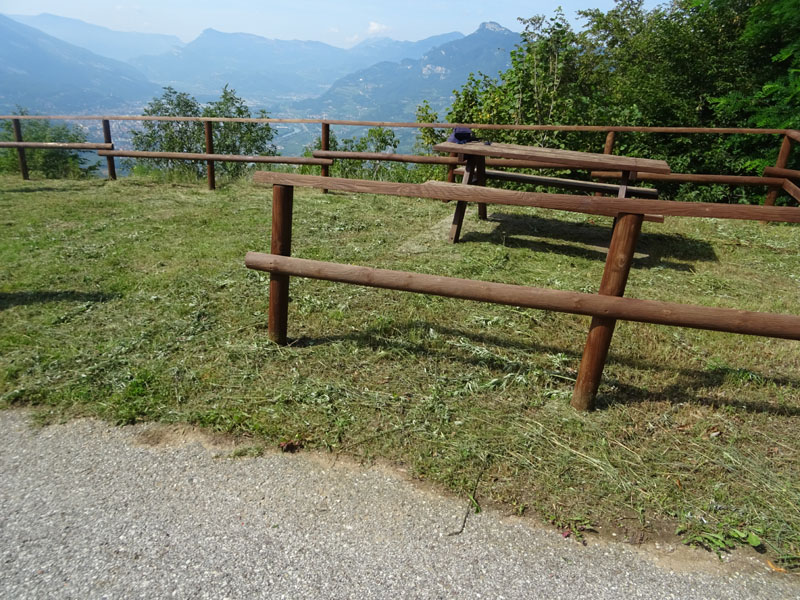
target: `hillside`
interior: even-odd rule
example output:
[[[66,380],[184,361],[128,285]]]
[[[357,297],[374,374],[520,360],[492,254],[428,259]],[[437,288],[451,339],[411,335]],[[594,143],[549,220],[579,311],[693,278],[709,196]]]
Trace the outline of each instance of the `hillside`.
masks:
[[[493,76],[510,65],[510,52],[519,41],[519,35],[495,23],[483,23],[473,34],[434,48],[418,59],[398,62],[382,62],[350,74],[336,82],[320,98],[298,103],[294,108],[308,114],[329,116],[345,114],[352,118],[406,121],[414,119],[414,110],[425,99],[435,108],[442,108],[450,103],[453,90],[462,86],[470,73],[482,72]]]
[[[139,56],[163,54],[184,45],[177,36],[119,31],[91,24],[81,20],[44,13],[37,15],[7,15],[12,19],[41,31],[49,35],[71,44],[88,50],[96,54],[117,60],[126,61]]]
[[[314,41],[285,40],[271,39],[245,33],[226,33],[207,28],[200,36],[184,47],[159,56],[144,56],[131,61],[152,80],[198,96],[215,95],[227,83],[250,101],[269,106],[320,95],[337,79],[381,60],[394,60],[417,57],[443,41],[464,37],[457,33],[444,34],[416,42],[399,42],[387,39],[369,40],[349,50]]]
[[[124,107],[143,103],[158,92],[158,86],[148,81],[142,73],[126,63],[103,57],[50,36],[36,29],[0,15],[0,111],[11,112],[18,104],[33,111],[50,112],[85,112],[106,108],[124,111]]]

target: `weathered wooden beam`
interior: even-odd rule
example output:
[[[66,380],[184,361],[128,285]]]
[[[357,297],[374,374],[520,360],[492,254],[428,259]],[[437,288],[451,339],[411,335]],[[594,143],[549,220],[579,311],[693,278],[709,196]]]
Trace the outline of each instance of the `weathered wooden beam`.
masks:
[[[577,410],[589,410],[593,408],[616,323],[616,319],[604,316],[593,316],[591,323],[577,377],[571,404]],[[615,225],[598,294],[607,296],[622,297],[624,292],[632,263],[636,244],[641,231],[642,215],[636,214],[622,214],[618,219]]]
[[[291,276],[298,276],[380,288],[421,293],[530,308],[648,323],[702,329],[741,334],[800,340],[800,315],[767,313],[610,296],[481,281],[333,263],[253,252],[247,252],[244,265],[252,269]]]
[[[293,186],[274,185],[273,190],[272,213],[272,227],[270,244],[271,254],[289,257],[291,253],[293,196]],[[285,345],[287,341],[289,293],[290,278],[288,274],[271,273],[270,279],[268,317],[268,333],[271,340],[280,345]]]
[[[747,176],[704,174],[691,174],[675,173],[669,174],[639,173],[636,178],[641,181],[661,181],[681,183],[722,184],[749,186],[760,186],[781,185],[782,181],[776,178],[756,176]],[[591,176],[603,179],[619,179],[623,174],[619,171],[592,171]]]
[[[109,150],[113,149],[113,144],[109,143],[71,143],[49,142],[27,142],[22,141],[18,142],[0,142],[0,148],[17,148],[40,149],[63,149],[86,150],[96,150],[105,149]]]
[[[18,155],[18,159],[21,175],[24,181],[29,179],[29,174],[25,151],[23,146],[20,145],[24,143],[22,137],[20,120],[15,117],[12,121],[12,126]]]
[[[321,138],[320,136],[321,151],[325,152],[329,150],[330,138],[330,124],[326,122],[322,122],[321,125]],[[329,168],[328,164],[321,166],[321,176],[326,177],[330,176]],[[327,195],[328,190],[323,188],[322,192]]]
[[[782,188],[797,201],[800,202],[800,187],[799,187],[787,178],[783,184]]]
[[[434,146],[433,149],[440,152],[454,152],[519,160],[538,161],[555,165],[567,165],[574,168],[583,169],[618,169],[622,170],[669,174],[671,170],[667,162],[660,160],[557,149],[526,146],[516,144],[469,142],[462,144],[451,142],[444,142]]]
[[[765,167],[763,172],[765,176],[777,177],[781,178],[800,179],[800,170],[796,170],[784,168],[772,167]]]
[[[632,132],[680,134],[761,134],[789,135],[800,142],[800,132],[794,130],[763,128],[712,128],[690,127],[656,127],[592,125],[569,126],[557,125],[505,125],[478,123],[434,123],[342,120],[324,119],[330,125],[344,125],[368,127],[417,128],[427,128],[444,129],[458,127],[469,127],[473,129],[523,131]],[[123,121],[198,121],[198,117],[183,117],[128,115],[49,115],[45,116],[33,115],[0,115],[0,119],[11,119],[96,120],[107,119]],[[271,123],[292,123],[319,124],[321,119],[297,118],[242,118],[215,117],[206,119],[216,122]]]
[[[482,202],[489,204],[528,206],[589,213],[593,211],[613,211],[617,213],[631,213],[670,216],[699,217],[788,222],[800,222],[800,209],[792,207],[774,207],[747,205],[735,205],[643,199],[598,198],[591,196],[581,196],[505,190],[440,182],[430,182],[418,184],[357,180],[260,171],[254,174],[254,180],[258,183],[279,184],[333,189],[342,191],[426,198],[451,201]]]
[[[104,119],[102,122],[103,133],[104,137],[104,142],[109,145],[113,149],[112,137],[111,134],[110,123],[108,119]],[[110,180],[116,180],[116,170],[114,157],[106,157],[107,161],[108,176]]]
[[[509,172],[487,169],[486,178],[535,185],[540,185],[585,191],[618,194],[620,185],[586,181]],[[658,198],[658,189],[635,187],[628,186],[628,196],[637,197]],[[464,171],[457,169],[456,174]]]
[[[206,154],[210,156],[214,154],[213,133],[213,123],[210,121],[204,121],[205,147]],[[207,174],[208,190],[215,190],[215,166],[213,158],[206,161],[207,167]]]
[[[457,153],[452,153],[448,156],[399,154],[385,153],[331,151],[314,150],[312,156],[319,158],[363,160],[372,160],[424,164],[438,164],[452,166],[465,163],[465,159],[459,158]],[[498,159],[486,158],[486,165],[495,167],[518,168],[569,169],[569,166],[550,162],[518,160],[512,159]]]
[[[785,168],[788,162],[792,146],[792,140],[787,134],[782,138],[782,142],[776,162],[775,167],[778,168]],[[779,191],[779,187],[771,187],[767,193],[764,204],[768,206],[774,205],[776,199]]]
[[[100,150],[97,155],[104,156],[181,160],[204,161],[212,160],[222,162],[248,162],[257,163],[280,164],[325,165],[329,165],[333,162],[328,159],[320,159],[308,157],[262,156],[253,156],[218,154],[192,153],[131,151],[125,150]]]
[[[322,158],[379,161],[402,162],[407,163],[428,164],[454,165],[459,163],[458,159],[454,157],[437,156],[429,155],[417,155],[386,153],[334,151],[316,150],[312,152],[313,157]]]

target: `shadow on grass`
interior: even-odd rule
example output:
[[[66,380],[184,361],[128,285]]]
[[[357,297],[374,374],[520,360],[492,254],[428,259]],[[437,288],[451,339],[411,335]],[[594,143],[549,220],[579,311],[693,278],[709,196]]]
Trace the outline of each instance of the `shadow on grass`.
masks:
[[[442,358],[472,367],[486,367],[495,369],[524,368],[526,364],[514,358],[505,358],[492,350],[510,348],[537,354],[566,355],[576,366],[581,358],[580,353],[568,348],[510,340],[504,337],[451,328],[423,321],[411,321],[403,324],[393,323],[391,338],[380,327],[346,334],[292,340],[291,345],[296,348],[319,346],[339,342],[349,342],[377,349],[397,350],[420,356],[436,353]],[[800,380],[763,374],[737,368],[703,369],[689,369],[673,368],[679,375],[679,381],[660,389],[647,388],[624,383],[604,375],[603,385],[616,388],[614,395],[598,394],[596,408],[601,409],[613,406],[649,402],[687,403],[715,408],[728,407],[755,413],[764,413],[785,416],[800,416],[800,406],[779,405],[765,401],[717,397],[702,394],[697,390],[721,388],[733,378],[744,383],[750,382],[756,385],[800,388]],[[487,354],[483,356],[468,356],[463,353],[440,349],[433,350],[428,344],[403,339],[404,334],[419,329],[432,329],[441,335],[462,338],[486,348]],[[633,358],[616,356],[608,362],[636,369],[654,369],[659,365]]]
[[[771,403],[767,401],[713,396],[698,391],[702,389],[708,390],[721,387],[730,381],[730,377],[748,378],[763,386],[768,385],[792,387],[800,389],[800,381],[782,377],[773,377],[747,371],[742,369],[709,370],[677,369],[680,380],[659,390],[650,389],[625,384],[615,380],[604,381],[618,390],[614,395],[602,394],[598,395],[596,407],[601,409],[621,404],[626,405],[647,402],[665,402],[673,404],[689,404],[706,406],[715,409],[727,407],[754,413],[761,413],[794,417],[800,416],[800,406]]]
[[[427,344],[414,342],[405,339],[408,332],[422,329],[427,330],[432,329],[439,335],[464,338],[475,344],[482,344],[488,347],[507,348],[530,351],[534,353],[552,354],[563,353],[572,358],[578,358],[578,355],[559,347],[530,343],[522,343],[502,337],[447,327],[425,321],[412,321],[405,323],[392,323],[392,337],[388,337],[384,329],[376,327],[344,334],[311,338],[305,337],[291,341],[291,346],[298,348],[319,346],[339,342],[354,342],[376,348],[403,350],[413,354],[431,354],[431,349]],[[455,353],[447,353],[447,357],[475,366],[486,365],[486,360],[475,357],[471,359]],[[508,358],[509,363],[516,362]]]
[[[5,190],[6,193],[31,193],[54,192],[62,192],[79,191],[85,189],[85,187],[78,184],[70,185],[66,185],[62,179],[60,184],[48,184],[43,182],[29,187],[10,188]]]
[[[34,291],[12,292],[0,292],[0,311],[14,306],[53,302],[104,302],[115,299],[120,297],[119,294],[111,294],[99,292],[83,292],[71,290],[63,291]]]
[[[461,235],[462,242],[486,242],[514,248],[525,248],[540,252],[556,253],[583,259],[605,261],[611,236],[611,220],[607,219],[609,224],[576,223],[530,215],[493,213],[489,220],[498,224],[490,233],[468,232]],[[680,235],[645,232],[640,235],[636,250],[637,256],[634,260],[633,268],[652,268],[658,266],[689,272],[693,266],[678,261],[718,261],[717,256],[710,243]],[[543,238],[569,243],[554,243]]]

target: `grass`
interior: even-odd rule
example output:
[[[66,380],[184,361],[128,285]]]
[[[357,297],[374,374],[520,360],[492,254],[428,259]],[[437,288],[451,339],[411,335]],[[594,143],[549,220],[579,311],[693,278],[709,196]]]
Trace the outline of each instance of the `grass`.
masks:
[[[785,569],[800,568],[800,353],[797,342],[619,322],[599,394],[600,410],[584,415],[571,410],[569,402],[589,318],[293,278],[288,348],[269,343],[266,328],[268,275],[243,268],[245,252],[268,249],[270,192],[241,181],[208,193],[201,185],[158,183],[145,179],[23,182],[12,176],[0,176],[0,406],[32,405],[43,422],[88,414],[124,424],[145,420],[184,422],[252,436],[252,450],[279,444],[347,453],[363,460],[386,459],[477,503],[498,502],[517,514],[530,513],[575,533],[595,529],[634,541],[678,530],[685,541],[723,552],[733,545],[753,545]],[[296,190],[292,254],[306,258],[588,292],[597,291],[610,232],[608,219],[552,211],[497,208],[489,222],[478,222],[470,212],[459,245],[445,243],[453,205],[430,201]],[[626,296],[796,314],[800,305],[800,259],[797,226],[675,218],[663,224],[645,223]]]

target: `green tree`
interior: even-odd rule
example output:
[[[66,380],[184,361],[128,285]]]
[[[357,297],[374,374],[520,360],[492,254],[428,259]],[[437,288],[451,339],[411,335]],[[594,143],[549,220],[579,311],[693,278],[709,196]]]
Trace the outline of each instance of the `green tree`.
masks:
[[[772,0],[750,3],[747,19],[739,40],[745,53],[748,69],[752,74],[745,86],[738,86],[715,99],[715,108],[719,119],[728,122],[746,123],[753,126],[771,128],[800,128],[800,8],[795,0]],[[704,8],[711,4],[710,0],[704,0],[698,4]]]
[[[274,137],[274,130],[266,123],[239,122],[214,123],[214,152],[222,154],[236,154],[249,156],[268,155],[277,155],[277,150],[272,141]],[[241,98],[237,96],[235,92],[226,85],[223,89],[219,100],[210,103],[203,108],[202,117],[222,117],[248,119],[253,118],[249,109]],[[230,163],[219,163],[219,168],[222,173],[232,177],[241,176],[247,169],[246,163]],[[268,114],[263,109],[258,111],[255,118],[268,118]]]
[[[97,163],[91,163],[85,154],[75,150],[53,149],[26,149],[26,160],[29,172],[47,178],[78,178],[88,176],[96,172],[98,168]],[[27,120],[21,120],[22,139],[29,142],[85,143],[87,139],[85,132],[76,127],[61,123],[55,124],[47,120]],[[2,149],[0,153],[0,173],[19,173],[18,153],[16,149]],[[0,141],[14,141],[12,121],[7,120],[0,123]],[[19,108],[14,114],[22,116],[29,114],[25,109]]]
[[[511,67],[494,79],[483,74],[471,75],[455,95],[445,120],[456,122],[561,125],[611,125],[800,128],[800,15],[796,0],[677,0],[647,11],[640,0],[618,0],[611,11],[589,10],[580,13],[587,23],[575,33],[559,12],[551,19],[540,17],[519,20],[525,25],[519,46],[511,53]],[[618,136],[617,153],[667,159],[675,171],[755,174],[774,158],[777,148],[774,138],[751,136],[690,136],[628,133]],[[594,133],[494,133],[493,139],[593,151],[602,147],[602,138]],[[721,201],[742,201],[742,192],[720,187],[714,192]],[[418,120],[433,120],[429,105],[419,106]],[[433,134],[420,135],[420,143],[431,145]],[[668,184],[659,188],[670,193]]]
[[[385,180],[406,180],[408,176],[400,171],[406,171],[405,165],[380,161],[353,159],[336,159],[330,171],[330,176],[347,178]],[[329,136],[328,151],[338,151],[372,153],[394,153],[399,145],[399,140],[391,129],[381,127],[369,128],[364,136],[340,139],[331,131]],[[311,145],[306,148],[304,155],[311,156],[313,150],[321,150],[321,140],[318,136]],[[301,168],[301,172],[310,172],[309,168]]]
[[[242,99],[237,96],[236,91],[224,86],[220,99],[203,106],[192,96],[166,86],[162,95],[152,100],[143,111],[144,116],[190,117],[197,120],[177,121],[144,121],[142,130],[133,131],[133,147],[139,151],[198,153],[205,153],[205,136],[202,118],[207,117],[252,118],[252,114]],[[272,143],[274,132],[268,123],[218,122],[213,125],[213,136],[214,152],[220,154],[232,154],[252,156],[276,154],[276,148]],[[205,171],[204,163],[181,160],[161,159],[149,159],[144,162],[160,169],[202,178]],[[217,168],[221,174],[233,177],[243,174],[247,168],[246,163],[219,162]],[[261,109],[257,114],[257,118],[267,118],[267,113]]]

